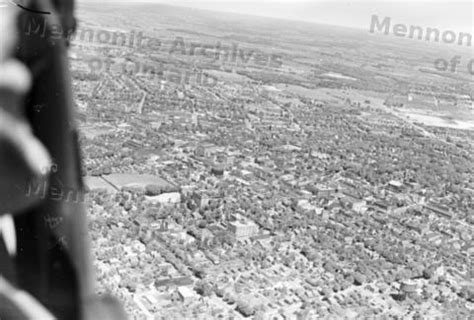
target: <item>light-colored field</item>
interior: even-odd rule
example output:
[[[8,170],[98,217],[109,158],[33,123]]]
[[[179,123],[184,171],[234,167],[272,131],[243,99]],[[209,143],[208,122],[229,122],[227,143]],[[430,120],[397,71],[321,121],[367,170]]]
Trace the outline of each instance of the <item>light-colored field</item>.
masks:
[[[463,130],[474,130],[474,121],[451,120],[447,120],[437,116],[413,113],[403,113],[410,119],[408,120],[419,122],[425,125],[429,126],[442,127]]]
[[[88,176],[84,178],[84,182],[87,187],[92,191],[97,190],[105,190],[109,192],[113,193],[117,191],[113,186],[100,177],[98,177]]]
[[[331,78],[344,80],[357,81],[357,79],[355,78],[346,76],[339,73],[332,72],[328,72],[321,75],[323,77],[327,77]]]
[[[156,176],[148,175],[126,174],[111,174],[102,178],[119,190],[125,187],[134,187],[143,188],[150,184],[157,185],[163,187],[169,186],[170,187],[174,186],[162,178]]]

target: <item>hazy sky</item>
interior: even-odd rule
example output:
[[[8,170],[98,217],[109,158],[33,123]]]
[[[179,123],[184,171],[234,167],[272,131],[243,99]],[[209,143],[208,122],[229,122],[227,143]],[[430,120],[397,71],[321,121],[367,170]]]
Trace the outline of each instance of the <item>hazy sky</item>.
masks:
[[[383,17],[387,16],[392,18],[393,24],[398,23],[417,25],[424,27],[435,27],[441,29],[450,29],[454,31],[468,31],[473,32],[473,0],[442,1],[434,0],[399,1],[395,0],[350,1],[342,0],[279,0],[275,1],[267,0],[216,0],[212,1],[206,0],[144,0],[140,2],[152,2],[161,3],[213,10],[282,18],[362,28],[367,30],[370,25],[370,19],[373,13]],[[100,2],[126,2],[135,3],[141,1],[119,0],[103,0]],[[77,0],[80,2],[97,2],[96,0]]]

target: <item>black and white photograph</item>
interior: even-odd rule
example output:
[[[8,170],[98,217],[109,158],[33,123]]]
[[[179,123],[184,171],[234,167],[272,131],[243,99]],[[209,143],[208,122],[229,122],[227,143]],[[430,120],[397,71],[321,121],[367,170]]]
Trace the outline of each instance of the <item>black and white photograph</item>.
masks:
[[[474,320],[474,97],[474,0],[109,0],[0,0],[0,320],[276,320],[359,319]]]

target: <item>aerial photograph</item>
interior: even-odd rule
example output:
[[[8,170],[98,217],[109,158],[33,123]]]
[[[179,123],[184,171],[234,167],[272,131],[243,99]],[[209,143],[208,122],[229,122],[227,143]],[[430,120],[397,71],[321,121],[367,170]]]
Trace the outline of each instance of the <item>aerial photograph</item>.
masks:
[[[0,319],[99,319],[203,319],[307,320],[321,319],[474,319],[474,58],[472,46],[474,3],[470,0],[446,1],[346,0],[254,0],[98,1],[0,0],[0,184]]]

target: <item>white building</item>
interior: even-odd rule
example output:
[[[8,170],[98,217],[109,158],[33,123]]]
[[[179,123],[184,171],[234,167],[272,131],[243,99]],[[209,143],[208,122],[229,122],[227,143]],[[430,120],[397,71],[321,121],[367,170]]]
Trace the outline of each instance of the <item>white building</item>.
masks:
[[[184,287],[178,287],[177,290],[179,297],[183,302],[187,302],[191,300],[195,297],[194,293],[190,288],[186,287],[182,286]]]
[[[257,225],[253,222],[249,220],[242,217],[238,217],[236,221],[230,221],[228,224],[228,229],[234,234],[236,238],[245,238],[254,236],[258,234],[259,229]]]

